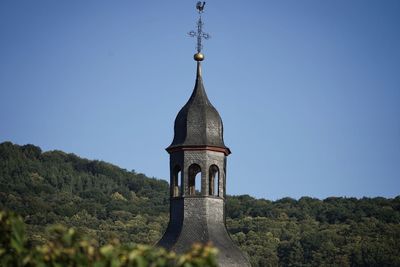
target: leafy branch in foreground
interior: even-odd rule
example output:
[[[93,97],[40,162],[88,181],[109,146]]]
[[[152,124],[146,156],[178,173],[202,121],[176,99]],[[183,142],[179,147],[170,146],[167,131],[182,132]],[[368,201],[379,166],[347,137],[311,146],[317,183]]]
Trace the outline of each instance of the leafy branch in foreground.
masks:
[[[97,241],[80,234],[74,229],[56,225],[49,228],[50,239],[47,243],[38,246],[32,247],[26,242],[25,225],[20,217],[11,212],[0,211],[0,266],[49,266],[53,267],[70,266],[116,267],[145,267],[149,266],[156,267],[199,267],[204,266],[217,267],[216,258],[217,250],[209,245],[194,245],[190,251],[182,255],[178,255],[173,252],[169,252],[161,248],[156,248],[145,245],[121,245],[118,240],[114,240],[110,243],[99,247]]]

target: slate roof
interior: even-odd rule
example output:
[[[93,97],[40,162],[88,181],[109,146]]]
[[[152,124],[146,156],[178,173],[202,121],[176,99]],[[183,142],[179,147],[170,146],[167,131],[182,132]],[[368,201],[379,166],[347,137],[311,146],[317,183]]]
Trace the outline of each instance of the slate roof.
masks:
[[[188,101],[179,112],[175,120],[174,131],[174,138],[172,144],[166,149],[168,150],[175,147],[196,146],[210,146],[223,148],[230,150],[224,145],[223,134],[223,124],[220,116],[218,112],[208,99],[203,83],[201,72],[201,63],[198,62],[197,69],[196,82],[191,96]]]

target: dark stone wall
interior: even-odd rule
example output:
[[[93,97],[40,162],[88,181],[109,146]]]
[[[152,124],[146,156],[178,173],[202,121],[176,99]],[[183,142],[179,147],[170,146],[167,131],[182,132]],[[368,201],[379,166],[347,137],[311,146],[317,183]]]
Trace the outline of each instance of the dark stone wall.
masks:
[[[223,267],[228,266],[243,267],[250,266],[247,258],[232,241],[226,229],[224,221],[225,215],[224,199],[217,197],[210,196],[206,197],[202,196],[188,196],[183,198],[171,198],[171,207],[170,222],[165,234],[158,243],[158,245],[174,251],[178,253],[186,252],[190,248],[193,243],[206,243],[211,242],[219,251],[218,258],[219,266]]]
[[[250,267],[249,262],[245,255],[232,241],[227,231],[225,223],[225,208],[226,180],[226,156],[223,152],[219,152],[206,150],[180,150],[170,154],[171,191],[170,206],[170,222],[164,235],[157,245],[176,252],[181,253],[185,252],[190,249],[193,243],[206,243],[210,242],[219,250],[218,261],[220,267]],[[197,180],[196,183],[201,183],[201,191],[200,195],[190,194],[189,185],[189,169],[192,164],[196,164],[201,170],[201,180]],[[216,167],[219,173],[218,180],[217,196],[213,195],[209,195],[210,171],[210,166]],[[181,187],[177,196],[174,181],[176,168],[181,170],[180,182]]]

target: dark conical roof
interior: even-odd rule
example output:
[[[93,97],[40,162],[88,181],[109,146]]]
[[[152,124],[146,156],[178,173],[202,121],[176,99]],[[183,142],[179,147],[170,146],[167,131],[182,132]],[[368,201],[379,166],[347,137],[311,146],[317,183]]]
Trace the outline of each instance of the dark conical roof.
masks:
[[[223,124],[220,116],[218,112],[210,102],[204,88],[201,73],[201,63],[197,61],[197,71],[195,87],[189,100],[188,101],[179,112],[175,120],[174,131],[174,138],[172,144],[167,149],[168,151],[177,147],[215,147],[224,149],[228,154],[230,153],[229,149],[225,146],[223,139]]]

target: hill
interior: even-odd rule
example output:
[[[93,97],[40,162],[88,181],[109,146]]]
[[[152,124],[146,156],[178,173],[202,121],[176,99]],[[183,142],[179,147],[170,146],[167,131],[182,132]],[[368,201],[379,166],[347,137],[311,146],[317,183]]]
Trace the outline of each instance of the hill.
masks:
[[[153,244],[160,238],[168,222],[168,185],[166,181],[147,177],[143,174],[125,170],[106,162],[84,159],[72,154],[56,151],[43,152],[39,147],[32,145],[19,146],[8,142],[0,143],[0,209],[13,210],[22,216],[27,225],[30,242],[34,244],[45,242],[49,237],[45,227],[56,223],[74,227],[96,239],[102,244],[116,238],[125,243],[138,243]],[[380,198],[339,198],[333,197],[323,200],[307,197],[303,197],[298,200],[286,198],[275,201],[254,198],[247,195],[227,197],[227,225],[233,239],[245,251],[250,255],[253,266],[315,266],[328,265],[351,266],[400,266],[400,196],[393,199]]]

